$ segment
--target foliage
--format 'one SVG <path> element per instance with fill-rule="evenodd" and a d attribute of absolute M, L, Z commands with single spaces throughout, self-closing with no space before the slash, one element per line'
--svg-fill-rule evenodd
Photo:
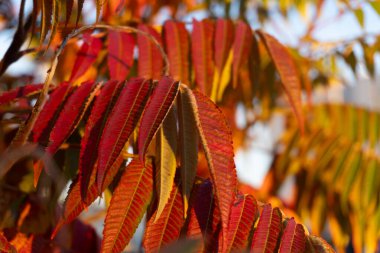
<path fill-rule="evenodd" d="M 194 251 L 211 252 L 250 251 L 257 252 L 334 252 L 330 245 L 321 239 L 310 234 L 290 208 L 297 211 L 304 222 L 311 221 L 311 231 L 319 237 L 328 223 L 335 248 L 342 253 L 351 239 L 356 250 L 376 251 L 379 227 L 377 164 L 378 114 L 361 109 L 334 105 L 302 107 L 301 92 L 305 90 L 309 101 L 314 87 L 340 78 L 331 66 L 343 59 L 355 74 L 360 60 L 353 49 L 357 41 L 364 52 L 363 58 L 368 72 L 374 77 L 374 56 L 378 47 L 378 38 L 373 44 L 362 38 L 340 44 L 327 55 L 328 62 L 300 52 L 325 46 L 311 37 L 324 1 L 298 1 L 295 6 L 284 1 L 273 4 L 269 1 L 240 1 L 239 5 L 231 1 L 121 1 L 117 0 L 95 1 L 97 25 L 84 26 L 85 21 L 81 15 L 85 1 L 35 0 L 31 15 L 24 17 L 25 1 L 21 1 L 19 19 L 13 40 L 0 64 L 2 74 L 23 55 L 39 50 L 52 57 L 51 68 L 43 84 L 26 84 L 19 79 L 9 79 L 8 86 L 14 88 L 0 95 L 1 130 L 0 135 L 2 157 L 0 163 L 1 219 L 0 250 L 7 252 L 53 250 L 120 252 L 130 242 L 138 225 L 145 220 L 143 246 L 147 252 L 170 251 L 189 244 Z M 287 130 L 278 147 L 285 145 L 285 150 L 277 154 L 265 186 L 254 195 L 265 202 L 276 195 L 288 176 L 296 176 L 296 194 L 292 203 L 285 203 L 284 213 L 275 203 L 267 204 L 258 201 L 237 183 L 233 148 L 244 148 L 247 143 L 250 127 L 258 121 L 266 122 L 279 107 L 289 118 Z M 301 12 L 310 3 L 315 5 L 315 16 L 295 49 L 285 46 L 263 29 L 253 30 L 247 22 L 248 11 L 253 10 L 261 25 L 271 18 L 271 8 L 276 7 L 285 18 L 293 7 Z M 92 228 L 80 222 L 77 217 L 102 195 L 110 197 L 101 244 Z M 181 14 L 205 10 L 210 18 L 181 23 Z M 353 12 L 360 23 L 364 24 L 363 11 L 349 1 L 342 1 L 343 11 Z M 161 26 L 153 25 L 163 7 L 167 7 L 173 20 L 168 20 Z M 237 108 L 243 104 L 245 126 L 238 126 L 235 120 Z M 58 198 L 67 182 L 71 184 L 64 205 L 60 208 Z M 20 50 L 30 36 L 30 44 L 38 47 Z M 217 15 L 215 6 L 222 6 L 224 19 Z M 85 235 L 87 243 L 78 244 L 78 234 Z M 229 18 L 238 5 L 238 20 Z M 370 2 L 371 8 L 378 11 L 378 4 Z M 287 114 L 290 107 L 295 114 Z M 283 103 L 284 94 L 288 102 Z"/>

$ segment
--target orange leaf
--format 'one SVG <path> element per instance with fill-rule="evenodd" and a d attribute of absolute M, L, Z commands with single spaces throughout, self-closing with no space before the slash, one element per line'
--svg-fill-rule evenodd
<path fill-rule="evenodd" d="M 239 80 L 239 71 L 242 66 L 247 64 L 251 53 L 252 43 L 253 36 L 252 31 L 249 25 L 243 21 L 238 21 L 237 25 L 236 30 L 233 48 L 233 87 L 236 88 Z"/>
<path fill-rule="evenodd" d="M 287 95 L 291 105 L 299 123 L 301 131 L 302 133 L 304 130 L 304 120 L 302 112 L 301 91 L 301 83 L 293 60 L 287 49 L 276 39 L 270 35 L 266 33 L 261 31 L 256 31 L 264 42 L 267 49 L 279 73 L 282 83 L 284 89 Z"/>
<path fill-rule="evenodd" d="M 147 252 L 158 252 L 163 246 L 173 242 L 179 238 L 182 227 L 185 222 L 183 212 L 183 204 L 182 197 L 180 192 L 179 185 L 174 184 L 171 192 L 169 200 L 165 206 L 161 216 L 156 220 L 157 211 L 154 212 L 152 216 L 149 220 L 147 224 L 143 242 L 143 246 Z"/>
<path fill-rule="evenodd" d="M 214 57 L 216 68 L 218 69 L 219 73 L 222 73 L 224 66 L 226 62 L 233 42 L 234 30 L 233 22 L 229 19 L 219 19 L 216 21 L 215 36 L 214 45 L 215 53 Z"/>
<path fill-rule="evenodd" d="M 237 195 L 235 202 L 232 206 L 231 211 L 229 223 L 229 228 L 227 238 L 228 243 L 227 252 L 243 251 L 247 248 L 249 236 L 252 229 L 255 221 L 259 217 L 259 212 L 256 200 L 250 195 Z"/>
<path fill-rule="evenodd" d="M 276 251 L 278 239 L 281 231 L 282 226 L 281 221 L 282 223 L 282 216 L 280 211 L 277 207 L 273 209 L 271 204 L 266 204 L 263 208 L 258 225 L 254 233 L 251 248 L 251 252 L 256 253 L 262 252 L 267 253 L 272 253 Z"/>
<path fill-rule="evenodd" d="M 129 242 L 142 218 L 151 200 L 153 191 L 153 182 L 152 167 L 149 165 L 145 167 L 137 160 L 133 160 L 126 168 L 115 191 L 114 191 L 110 206 L 105 220 L 105 226 L 103 231 L 102 252 L 121 252 Z"/>
<path fill-rule="evenodd" d="M 188 88 L 183 87 L 189 91 L 187 93 L 190 98 L 196 118 L 198 130 L 206 157 L 212 180 L 215 190 L 218 204 L 221 214 L 223 237 L 223 248 L 224 250 L 227 242 L 228 226 L 231 207 L 233 203 L 237 187 L 236 171 L 233 157 L 234 155 L 232 141 L 232 133 L 221 111 L 208 97 L 197 91 L 191 92 Z"/>
<path fill-rule="evenodd" d="M 280 253 L 289 253 L 304 252 L 305 250 L 305 241 L 306 241 L 304 228 L 301 224 L 297 224 L 294 219 L 295 218 L 291 218 L 287 223 L 286 227 L 282 236 L 281 241 L 279 252 Z"/>
<path fill-rule="evenodd" d="M 214 25 L 212 21 L 207 19 L 200 21 L 193 19 L 193 29 L 191 37 L 192 45 L 192 60 L 194 68 L 195 76 L 195 80 L 198 87 L 205 95 L 210 95 L 213 82 L 214 73 L 213 50 L 213 41 Z"/>
<path fill-rule="evenodd" d="M 162 76 L 163 62 L 162 56 L 160 51 L 156 45 L 151 41 L 151 39 L 144 35 L 138 33 L 137 40 L 139 54 L 138 63 L 138 76 L 143 77 L 147 79 L 151 79 L 158 80 Z M 151 35 L 158 41 L 161 46 L 162 44 L 161 37 L 159 33 L 153 28 L 149 26 L 143 24 L 139 24 L 138 29 L 143 31 Z"/>

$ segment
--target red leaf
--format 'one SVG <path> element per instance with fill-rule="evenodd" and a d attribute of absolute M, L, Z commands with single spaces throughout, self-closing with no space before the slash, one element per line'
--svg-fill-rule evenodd
<path fill-rule="evenodd" d="M 151 41 L 151 39 L 144 35 L 138 33 L 137 40 L 139 54 L 138 65 L 138 76 L 143 77 L 147 79 L 153 79 L 158 80 L 162 76 L 163 62 L 162 56 L 160 51 L 156 45 Z M 162 45 L 161 35 L 153 28 L 149 26 L 143 24 L 139 24 L 138 29 L 143 31 L 151 35 Z"/>
<path fill-rule="evenodd" d="M 299 123 L 302 133 L 304 130 L 304 120 L 302 112 L 301 91 L 301 86 L 300 81 L 295 64 L 291 56 L 286 48 L 279 42 L 275 38 L 268 34 L 261 31 L 257 31 L 263 41 L 279 73 L 282 83 L 284 89 L 287 95 L 291 105 Z"/>
<path fill-rule="evenodd" d="M 236 88 L 238 80 L 240 68 L 248 62 L 248 57 L 250 57 L 252 45 L 253 36 L 252 31 L 249 25 L 242 21 L 238 21 L 237 25 L 236 30 L 233 49 L 233 87 Z"/>
<path fill-rule="evenodd" d="M 139 120 L 147 99 L 150 88 L 151 82 L 140 78 L 132 78 L 126 85 L 122 91 L 107 121 L 99 144 L 98 155 L 99 160 L 98 165 L 97 179 L 98 189 L 102 188 L 104 178 L 107 172 L 121 152 L 125 144 L 135 128 Z"/>
<path fill-rule="evenodd" d="M 58 117 L 50 134 L 50 143 L 46 150 L 48 153 L 53 154 L 57 151 L 62 144 L 71 134 L 75 129 L 83 116 L 95 95 L 98 86 L 91 82 L 84 83 L 74 91 L 72 95 L 70 95 L 61 112 Z"/>
<path fill-rule="evenodd" d="M 257 203 L 255 199 L 250 195 L 237 195 L 235 202 L 232 206 L 231 211 L 229 223 L 229 228 L 227 238 L 228 245 L 227 252 L 238 252 L 243 251 L 247 248 L 248 242 L 248 238 L 255 222 L 259 215 Z"/>
<path fill-rule="evenodd" d="M 71 75 L 69 81 L 71 83 L 75 82 L 78 78 L 82 76 L 96 60 L 102 46 L 102 41 L 98 38 L 94 37 L 87 33 L 86 32 L 83 36 L 83 44 L 80 49 L 77 55 Z"/>
<path fill-rule="evenodd" d="M 111 79 L 122 80 L 126 79 L 127 75 L 128 75 L 133 64 L 134 59 L 133 56 L 134 52 L 134 48 L 136 43 L 133 35 L 129 33 L 118 31 L 110 31 L 108 35 L 108 61 L 107 61 Z"/>
<path fill-rule="evenodd" d="M 70 223 L 72 221 L 86 208 L 99 196 L 99 194 L 96 182 L 96 170 L 93 170 L 90 180 L 89 186 L 87 192 L 86 199 L 82 200 L 80 190 L 80 181 L 76 181 L 71 184 L 70 189 L 67 196 L 65 201 L 64 208 L 62 216 L 56 226 L 51 236 L 52 240 L 54 238 L 63 225 Z M 103 192 L 107 188 L 114 178 L 124 160 L 121 154 L 116 160 L 113 165 L 109 170 L 105 177 L 103 187 L 101 190 Z"/>
<path fill-rule="evenodd" d="M 48 144 L 47 143 L 51 129 L 52 128 L 58 114 L 63 106 L 68 95 L 70 91 L 70 87 L 67 83 L 63 83 L 54 90 L 50 96 L 49 100 L 45 104 L 36 121 L 34 127 L 32 131 L 33 137 L 33 142 L 38 142 L 44 146 Z"/>
<path fill-rule="evenodd" d="M 0 105 L 2 105 L 10 102 L 13 100 L 18 98 L 27 96 L 32 94 L 40 90 L 41 90 L 42 86 L 41 84 L 30 84 L 32 85 L 27 85 L 10 90 L 11 91 L 3 92 L 0 96 Z"/>
<path fill-rule="evenodd" d="M 143 114 L 142 117 L 139 130 L 138 143 L 138 149 L 140 160 L 144 163 L 146 151 L 151 141 L 170 109 L 178 93 L 179 82 L 175 81 L 170 77 L 165 76 L 159 81 L 157 86 L 154 90 Z"/>
<path fill-rule="evenodd" d="M 286 227 L 282 236 L 281 241 L 279 252 L 282 253 L 291 253 L 304 252 L 305 250 L 305 239 L 306 241 L 305 233 L 304 229 L 302 225 L 295 222 L 294 218 L 291 218 L 287 223 Z"/>
<path fill-rule="evenodd" d="M 197 250 L 196 252 L 204 252 L 206 248 L 207 250 L 211 251 L 215 244 L 215 240 L 217 239 L 218 228 L 220 223 L 220 213 L 218 208 L 216 207 L 215 200 L 212 189 L 212 183 L 208 180 L 206 180 L 201 183 L 195 184 L 191 199 L 191 208 L 189 214 L 189 220 L 186 232 L 187 237 L 197 239 L 202 239 L 203 242 Z"/>
<path fill-rule="evenodd" d="M 212 21 L 207 19 L 200 21 L 200 22 L 194 19 L 193 21 L 192 42 L 192 60 L 194 68 L 195 76 L 195 80 L 198 87 L 205 95 L 210 95 L 213 82 L 214 73 L 213 50 L 213 40 L 214 26 Z"/>
<path fill-rule="evenodd" d="M 233 157 L 234 157 L 232 141 L 232 133 L 220 109 L 207 97 L 199 92 L 195 91 L 193 93 L 188 89 L 186 88 L 191 99 L 196 118 L 199 133 L 210 171 L 221 215 L 223 234 L 223 245 L 225 245 L 231 206 L 233 203 L 235 194 L 237 187 L 236 171 Z"/>
<path fill-rule="evenodd" d="M 216 67 L 218 69 L 219 73 L 222 73 L 223 69 L 228 57 L 233 41 L 234 29 L 233 22 L 229 19 L 218 19 L 216 22 L 214 46 L 215 52 L 214 58 Z"/>
<path fill-rule="evenodd" d="M 154 222 L 156 218 L 157 212 L 156 210 L 152 216 L 149 220 L 147 224 L 143 242 L 143 246 L 147 252 L 158 252 L 162 246 L 166 245 L 175 241 L 179 238 L 180 232 L 182 227 L 185 222 L 183 212 L 183 203 L 179 185 L 174 184 L 170 196 L 169 200 L 165 206 L 164 210 L 159 218 Z"/>
<path fill-rule="evenodd" d="M 85 128 L 84 135 L 81 141 L 81 146 L 79 164 L 79 170 L 81 189 L 82 200 L 86 198 L 86 193 L 92 172 L 98 156 L 97 150 L 104 127 L 108 116 L 111 111 L 120 92 L 124 85 L 124 82 L 111 81 L 106 83 L 96 99 Z"/>
<path fill-rule="evenodd" d="M 263 208 L 260 218 L 259 222 L 253 236 L 253 239 L 251 247 L 251 252 L 256 253 L 260 252 L 271 253 L 276 251 L 278 238 L 281 231 L 282 226 L 281 224 L 282 220 L 282 216 L 280 211 L 276 206 L 273 210 L 271 204 L 266 204 Z"/>
<path fill-rule="evenodd" d="M 177 22 L 170 20 L 165 22 L 164 27 L 165 42 L 165 46 L 168 56 L 170 64 L 170 74 L 175 80 L 179 80 L 184 83 L 189 84 L 189 39 L 188 33 L 185 27 L 184 23 Z"/>
<path fill-rule="evenodd" d="M 145 167 L 137 160 L 132 160 L 125 170 L 116 189 L 115 189 L 105 221 L 105 226 L 103 232 L 102 252 L 121 252 L 129 242 L 147 209 L 148 205 L 151 201 L 153 190 L 153 181 L 152 168 L 150 165 Z"/>
<path fill-rule="evenodd" d="M 17 252 L 14 246 L 9 243 L 7 239 L 2 233 L 1 231 L 0 236 L 0 252 L 9 253 L 15 253 Z"/>

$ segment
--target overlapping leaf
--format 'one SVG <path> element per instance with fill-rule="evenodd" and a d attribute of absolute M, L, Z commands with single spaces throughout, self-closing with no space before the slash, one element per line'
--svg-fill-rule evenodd
<path fill-rule="evenodd" d="M 234 155 L 232 143 L 232 135 L 221 111 L 211 100 L 199 92 L 195 91 L 191 92 L 188 88 L 184 87 L 189 98 L 192 104 L 196 119 L 198 130 L 206 157 L 214 185 L 221 216 L 223 232 L 224 245 L 227 241 L 226 237 L 227 233 L 231 206 L 234 200 L 234 196 L 236 191 L 237 183 L 235 166 L 233 158 Z"/>
<path fill-rule="evenodd" d="M 156 220 L 160 217 L 165 206 L 169 199 L 172 188 L 174 183 L 174 179 L 176 171 L 177 165 L 176 157 L 177 147 L 177 125 L 176 114 L 173 106 L 172 107 L 157 133 L 157 148 L 156 167 L 159 172 L 159 177 L 160 179 L 158 183 L 159 189 L 159 200 L 157 209 Z"/>
<path fill-rule="evenodd" d="M 141 78 L 135 78 L 128 81 L 128 82 L 122 91 L 107 121 L 99 144 L 98 155 L 98 164 L 97 181 L 99 191 L 102 187 L 104 178 L 111 166 L 122 151 L 123 147 L 134 130 L 140 118 L 140 116 L 147 100 L 150 89 L 151 82 Z"/>
<path fill-rule="evenodd" d="M 304 252 L 305 250 L 305 246 L 306 238 L 304 229 L 302 225 L 296 223 L 294 219 L 295 218 L 291 218 L 287 223 L 286 227 L 283 233 L 279 250 L 280 253 Z"/>
<path fill-rule="evenodd" d="M 134 58 L 133 59 L 134 48 L 136 43 L 133 35 L 129 33 L 118 31 L 110 31 L 108 35 L 108 56 L 107 61 L 111 79 L 122 80 L 126 79 L 127 75 L 128 75 L 133 64 Z"/>
<path fill-rule="evenodd" d="M 141 160 L 144 161 L 146 151 L 152 139 L 171 108 L 174 101 L 178 93 L 179 86 L 179 82 L 175 81 L 170 77 L 163 77 L 158 83 L 152 94 L 143 114 L 140 125 L 138 139 L 138 149 L 139 155 Z"/>
<path fill-rule="evenodd" d="M 144 167 L 138 160 L 133 160 L 126 168 L 115 191 L 114 191 L 110 206 L 107 212 L 103 234 L 102 252 L 121 252 L 131 239 L 147 208 L 147 207 L 151 200 L 153 191 L 153 176 L 152 167 L 149 165 Z"/>
<path fill-rule="evenodd" d="M 137 39 L 137 43 L 139 52 L 138 71 L 138 76 L 143 77 L 149 79 L 153 79 L 158 80 L 162 76 L 163 62 L 162 56 L 160 51 L 158 48 L 146 35 L 138 34 Z M 139 24 L 138 28 L 154 37 L 157 41 L 159 43 L 162 45 L 161 37 L 159 33 L 153 28 L 147 25 Z"/>
<path fill-rule="evenodd" d="M 82 199 L 86 199 L 86 194 L 91 175 L 98 156 L 98 147 L 107 118 L 112 109 L 119 94 L 124 85 L 124 82 L 108 81 L 104 86 L 96 99 L 90 115 L 87 121 L 83 137 L 81 141 L 81 146 L 79 164 L 79 168 L 78 168 L 80 176 L 81 193 Z"/>
<path fill-rule="evenodd" d="M 190 78 L 189 71 L 189 50 L 190 46 L 188 33 L 185 27 L 184 23 L 177 22 L 170 20 L 164 23 L 164 36 L 165 46 L 168 56 L 170 64 L 170 74 L 175 80 L 179 80 L 185 84 L 189 84 Z"/>
<path fill-rule="evenodd" d="M 143 242 L 143 246 L 146 252 L 158 252 L 163 246 L 176 241 L 180 237 L 180 232 L 185 221 L 183 211 L 183 204 L 182 197 L 180 191 L 180 187 L 178 184 L 174 184 L 171 192 L 169 200 L 165 206 L 161 216 L 156 220 L 157 211 L 155 212 L 149 220 L 147 224 Z"/>
<path fill-rule="evenodd" d="M 214 30 L 214 26 L 212 20 L 206 20 L 198 21 L 194 19 L 193 22 L 193 30 L 191 35 L 192 49 L 192 61 L 195 74 L 195 80 L 198 88 L 206 95 L 210 95 L 211 91 L 211 86 L 213 82 L 214 71 L 213 50 L 213 45 L 212 41 Z"/>
<path fill-rule="evenodd" d="M 229 227 L 227 237 L 227 252 L 243 251 L 247 248 L 249 236 L 253 227 L 254 223 L 258 217 L 259 213 L 257 203 L 255 199 L 250 195 L 237 195 L 235 202 L 232 206 L 231 211 L 229 222 Z"/>
<path fill-rule="evenodd" d="M 49 134 L 57 117 L 59 112 L 65 103 L 65 101 L 70 91 L 70 87 L 67 83 L 63 83 L 56 88 L 51 94 L 48 101 L 47 101 L 39 115 L 32 130 L 33 142 L 37 142 L 43 145 L 47 145 L 48 137 L 49 139 Z"/>
<path fill-rule="evenodd" d="M 10 102 L 15 99 L 31 95 L 41 90 L 42 86 L 41 84 L 30 84 L 32 85 L 27 85 L 20 87 L 14 89 L 6 92 L 1 93 L 0 98 L 0 105 L 2 105 Z"/>
<path fill-rule="evenodd" d="M 266 46 L 269 53 L 277 69 L 281 79 L 283 87 L 286 93 L 300 125 L 301 131 L 303 131 L 304 127 L 304 121 L 302 111 L 301 90 L 301 86 L 299 77 L 293 60 L 287 49 L 272 36 L 262 31 L 257 31 Z"/>
<path fill-rule="evenodd" d="M 86 72 L 96 60 L 99 53 L 102 47 L 102 43 L 100 39 L 90 35 L 90 34 L 87 33 L 83 35 L 83 43 L 78 53 L 77 54 L 71 75 L 69 79 L 69 82 L 74 82 Z"/>
<path fill-rule="evenodd" d="M 86 111 L 95 95 L 98 86 L 91 82 L 86 82 L 76 89 L 73 93 L 67 100 L 61 112 L 58 117 L 50 134 L 50 143 L 46 150 L 48 153 L 53 154 L 58 150 L 61 145 L 71 134 L 75 129 L 78 124 Z"/>
<path fill-rule="evenodd" d="M 263 252 L 268 253 L 275 252 L 278 246 L 277 244 L 281 229 L 282 216 L 280 210 L 276 207 L 277 208 L 272 208 L 271 204 L 266 204 L 263 208 L 257 227 L 254 233 L 251 248 L 251 252 L 255 253 L 259 252 Z"/>
<path fill-rule="evenodd" d="M 236 88 L 238 84 L 239 78 L 239 72 L 242 67 L 247 64 L 251 53 L 252 44 L 253 36 L 252 31 L 249 25 L 242 21 L 238 21 L 237 26 L 236 24 L 236 29 L 233 47 L 233 87 Z"/>
<path fill-rule="evenodd" d="M 306 252 L 315 253 L 335 253 L 335 252 L 329 244 L 325 241 L 322 238 L 311 235 L 307 237 L 306 248 L 305 247 Z"/>
<path fill-rule="evenodd" d="M 196 174 L 198 155 L 198 137 L 197 133 L 195 116 L 191 104 L 190 97 L 185 94 L 186 90 L 180 89 L 177 102 L 178 107 L 178 117 L 179 139 L 179 147 L 180 167 L 182 184 L 182 193 L 184 201 L 184 213 L 186 216 L 189 203 L 190 195 L 192 189 Z"/>
<path fill-rule="evenodd" d="M 221 73 L 222 73 L 229 54 L 233 42 L 234 36 L 234 25 L 232 21 L 228 19 L 219 19 L 216 21 L 215 30 L 215 36 L 214 45 L 215 55 L 214 53 L 215 66 L 220 74 Z"/>
<path fill-rule="evenodd" d="M 70 189 L 67 196 L 65 200 L 62 216 L 55 227 L 53 232 L 50 238 L 54 238 L 59 231 L 62 227 L 62 226 L 71 222 L 99 196 L 99 193 L 96 181 L 96 170 L 94 169 L 91 175 L 90 181 L 85 200 L 82 200 L 81 196 L 80 185 L 80 181 L 76 181 L 71 184 Z M 107 188 L 114 178 L 124 160 L 121 154 L 115 161 L 105 177 L 103 185 L 102 192 Z"/>

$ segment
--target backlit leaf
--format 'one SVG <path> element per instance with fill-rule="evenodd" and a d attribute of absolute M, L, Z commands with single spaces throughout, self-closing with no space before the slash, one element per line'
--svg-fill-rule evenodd
<path fill-rule="evenodd" d="M 139 130 L 138 141 L 138 150 L 141 162 L 145 160 L 145 154 L 148 147 L 152 139 L 171 108 L 176 97 L 178 93 L 179 86 L 179 82 L 175 81 L 170 77 L 165 76 L 161 79 L 154 90 L 142 116 Z"/>
<path fill-rule="evenodd" d="M 91 34 L 85 33 L 83 36 L 83 43 L 80 49 L 77 54 L 73 68 L 71 74 L 69 81 L 70 83 L 74 82 L 85 73 L 96 60 L 99 53 L 102 47 L 102 43 L 100 39 L 90 35 Z"/>
<path fill-rule="evenodd" d="M 282 217 L 280 210 L 276 207 L 277 208 L 272 208 L 271 204 L 266 204 L 263 208 L 257 227 L 254 233 L 251 248 L 251 252 L 256 253 L 261 252 L 270 253 L 275 252 L 277 246 L 277 242 L 281 231 L 281 227 Z"/>
<path fill-rule="evenodd" d="M 86 82 L 76 89 L 69 97 L 57 119 L 51 132 L 49 140 L 50 142 L 46 150 L 49 154 L 54 154 L 75 129 L 86 111 L 95 95 L 95 94 L 99 87 L 92 82 Z"/>
<path fill-rule="evenodd" d="M 235 202 L 231 207 L 231 211 L 229 223 L 229 227 L 227 237 L 227 252 L 243 251 L 247 248 L 249 236 L 255 222 L 259 215 L 259 212 L 256 200 L 250 195 L 237 195 Z"/>
<path fill-rule="evenodd" d="M 183 212 L 183 204 L 182 197 L 180 191 L 180 186 L 175 183 L 172 189 L 169 200 L 166 204 L 161 216 L 156 220 L 157 211 L 153 213 L 146 226 L 146 230 L 144 235 L 143 246 L 146 252 L 158 252 L 163 246 L 175 242 L 179 238 L 182 227 L 185 222 Z"/>
<path fill-rule="evenodd" d="M 236 29 L 233 47 L 233 87 L 236 88 L 238 84 L 239 78 L 239 71 L 243 65 L 247 65 L 251 52 L 253 36 L 252 31 L 249 25 L 242 21 L 238 21 L 237 26 L 236 24 Z"/>
<path fill-rule="evenodd" d="M 79 167 L 78 169 L 80 177 L 81 193 L 82 199 L 86 199 L 86 194 L 91 175 L 95 165 L 98 155 L 97 151 L 101 136 L 107 119 L 113 107 L 120 92 L 124 85 L 124 82 L 110 81 L 106 83 L 97 97 L 86 124 L 84 135 L 81 141 L 81 146 L 79 163 Z"/>
<path fill-rule="evenodd" d="M 287 49 L 272 36 L 262 31 L 257 31 L 263 41 L 276 67 L 281 79 L 283 87 L 288 97 L 290 103 L 296 116 L 300 126 L 301 132 L 303 132 L 304 128 L 304 120 L 302 112 L 301 91 L 301 86 L 299 77 L 293 60 Z"/>
<path fill-rule="evenodd" d="M 138 76 L 143 77 L 147 79 L 151 79 L 158 80 L 162 76 L 163 62 L 162 56 L 160 51 L 156 45 L 151 41 L 151 39 L 144 35 L 138 33 L 137 38 L 137 42 L 139 55 L 138 64 Z M 162 46 L 161 36 L 154 28 L 144 24 L 139 24 L 138 29 L 143 31 L 153 36 Z"/>
<path fill-rule="evenodd" d="M 98 197 L 99 193 L 96 181 L 96 170 L 93 170 L 91 176 L 89 185 L 86 196 L 86 199 L 82 200 L 81 196 L 80 187 L 80 181 L 75 181 L 71 184 L 70 189 L 67 196 L 65 200 L 62 216 L 55 227 L 53 232 L 50 238 L 54 238 L 63 225 L 70 223 Z M 124 160 L 121 154 L 115 161 L 112 166 L 109 170 L 105 177 L 103 185 L 102 192 L 107 188 L 114 178 Z"/>
<path fill-rule="evenodd" d="M 210 95 L 213 81 L 214 73 L 213 50 L 213 40 L 214 26 L 212 21 L 207 19 L 200 21 L 193 19 L 193 30 L 191 35 L 192 49 L 192 61 L 194 69 L 195 74 L 195 78 L 196 84 L 200 91 L 207 95 Z"/>
<path fill-rule="evenodd" d="M 33 142 L 37 142 L 46 147 L 51 130 L 61 109 L 65 103 L 65 101 L 70 91 L 70 87 L 67 83 L 63 83 L 56 88 L 50 95 L 48 100 L 43 107 L 38 117 L 32 130 L 32 136 Z"/>
<path fill-rule="evenodd" d="M 229 19 L 219 19 L 216 21 L 215 30 L 215 36 L 214 45 L 215 55 L 214 53 L 215 66 L 220 74 L 223 70 L 228 57 L 233 41 L 234 31 L 234 27 L 233 22 Z"/>
<path fill-rule="evenodd" d="M 221 214 L 224 244 L 226 243 L 226 238 L 231 205 L 233 204 L 235 194 L 237 186 L 236 171 L 233 157 L 234 157 L 232 142 L 232 136 L 231 131 L 221 111 L 211 100 L 201 93 L 196 91 L 192 93 L 188 88 L 184 87 L 187 91 L 186 93 L 191 101 L 196 118 L 197 126 L 210 171 L 213 184 L 215 188 L 218 204 Z"/>
<path fill-rule="evenodd" d="M 133 59 L 134 48 L 136 43 L 133 35 L 129 33 L 118 31 L 110 31 L 108 34 L 108 57 L 107 61 L 111 79 L 122 80 L 126 79 L 128 75 L 133 64 L 134 58 Z"/>
<path fill-rule="evenodd" d="M 165 206 L 169 199 L 171 190 L 173 186 L 177 165 L 176 157 L 177 145 L 177 124 L 175 111 L 173 107 L 169 112 L 162 125 L 158 131 L 157 136 L 157 142 L 156 149 L 157 147 L 156 167 L 159 172 L 160 180 L 158 184 L 159 188 L 159 200 L 157 209 L 156 220 L 160 217 Z"/>
<path fill-rule="evenodd" d="M 123 89 L 107 121 L 99 144 L 98 155 L 98 172 L 97 176 L 98 190 L 102 189 L 103 181 L 105 176 L 117 157 L 118 157 L 128 139 L 134 130 L 139 120 L 149 94 L 151 82 L 141 78 L 134 78 L 129 81 Z"/>
<path fill-rule="evenodd" d="M 141 220 L 151 200 L 153 191 L 153 182 L 152 167 L 149 165 L 145 167 L 137 160 L 133 160 L 126 168 L 117 187 L 113 193 L 113 195 L 109 209 L 108 209 L 103 233 L 102 252 L 121 252 L 129 242 Z"/>
<path fill-rule="evenodd" d="M 294 218 L 290 218 L 292 219 L 288 220 L 287 224 L 282 236 L 281 241 L 279 252 L 282 253 L 289 253 L 304 252 L 305 250 L 305 243 L 306 239 L 305 236 L 305 232 L 303 226 L 295 222 Z"/>
<path fill-rule="evenodd" d="M 193 111 L 191 105 L 190 97 L 184 93 L 188 90 L 180 89 L 180 92 L 178 96 L 178 108 L 179 142 L 180 172 L 181 171 L 182 192 L 184 203 L 184 214 L 187 215 L 187 211 L 189 203 L 190 195 L 193 185 L 195 179 L 198 159 L 198 137 L 197 133 L 195 116 Z"/>
<path fill-rule="evenodd" d="M 188 33 L 185 27 L 184 23 L 176 22 L 171 20 L 167 20 L 164 25 L 165 46 L 168 56 L 170 64 L 170 74 L 175 80 L 179 80 L 185 84 L 189 85 L 189 39 Z"/>
<path fill-rule="evenodd" d="M 30 85 L 27 85 L 13 89 L 9 91 L 1 93 L 0 98 L 0 105 L 2 105 L 10 102 L 15 99 L 31 95 L 41 90 L 42 86 L 41 84 L 34 84 Z"/>

